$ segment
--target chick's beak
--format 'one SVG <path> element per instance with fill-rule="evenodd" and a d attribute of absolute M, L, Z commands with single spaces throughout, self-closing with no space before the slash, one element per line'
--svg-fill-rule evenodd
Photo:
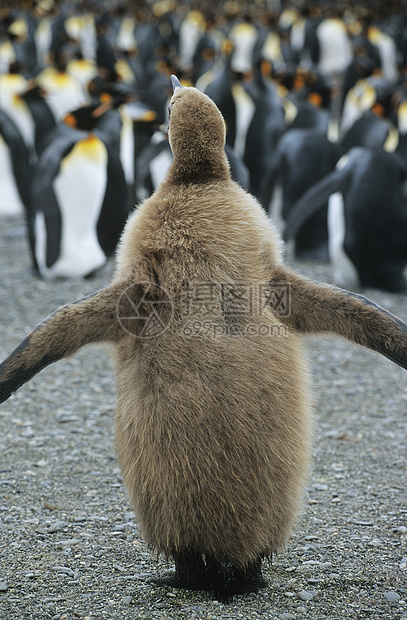
<path fill-rule="evenodd" d="M 183 88 L 180 82 L 176 76 L 175 75 L 171 75 L 171 81 L 174 93 L 178 90 Z"/>

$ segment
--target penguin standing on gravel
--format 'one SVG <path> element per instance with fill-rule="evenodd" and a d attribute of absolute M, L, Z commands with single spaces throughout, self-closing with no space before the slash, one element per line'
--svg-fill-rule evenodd
<path fill-rule="evenodd" d="M 407 176 L 405 158 L 398 152 L 387 152 L 381 148 L 368 148 L 356 146 L 340 159 L 335 169 L 310 187 L 293 206 L 287 219 L 284 235 L 286 240 L 293 239 L 299 229 L 322 209 L 328 200 L 329 256 L 333 266 L 335 280 L 339 285 L 354 289 L 370 287 L 397 293 L 407 291 L 407 284 L 404 272 L 407 262 L 407 215 L 404 191 Z"/>
<path fill-rule="evenodd" d="M 224 148 L 226 127 L 218 109 L 210 98 L 194 88 L 183 88 L 173 76 L 174 91 L 170 105 L 169 141 L 175 158 L 164 181 L 128 220 L 118 251 L 116 273 L 111 286 L 59 309 L 37 327 L 0 366 L 0 403 L 48 364 L 70 355 L 88 343 L 105 342 L 113 345 L 117 383 L 116 446 L 121 471 L 142 532 L 153 549 L 175 560 L 176 571 L 173 581 L 177 586 L 210 590 L 223 601 L 237 593 L 255 590 L 262 584 L 261 561 L 285 548 L 300 506 L 310 458 L 311 411 L 306 368 L 300 340 L 301 333 L 333 332 L 375 350 L 407 368 L 407 325 L 363 297 L 299 277 L 281 264 L 280 239 L 259 203 L 231 180 Z"/>
<path fill-rule="evenodd" d="M 102 106 L 89 105 L 76 109 L 48 135 L 48 139 L 36 168 L 32 185 L 32 198 L 33 206 L 29 221 L 30 235 L 33 240 L 34 253 L 33 258 L 34 266 L 44 278 L 86 277 L 105 264 L 107 257 L 113 254 L 129 212 L 128 189 L 118 150 L 114 145 L 118 138 L 114 135 L 117 128 L 114 117 L 112 124 L 105 117 L 114 111 L 100 112 Z M 104 130 L 99 129 L 102 122 Z"/>

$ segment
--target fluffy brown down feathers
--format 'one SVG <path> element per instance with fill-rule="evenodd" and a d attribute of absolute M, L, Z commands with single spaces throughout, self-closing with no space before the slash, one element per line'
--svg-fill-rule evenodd
<path fill-rule="evenodd" d="M 176 93 L 172 102 L 169 135 L 175 158 L 166 180 L 139 208 L 126 227 L 119 250 L 116 280 L 136 274 L 139 281 L 157 281 L 174 301 L 181 299 L 184 283 L 236 283 L 250 288 L 253 295 L 252 314 L 232 319 L 242 332 L 254 323 L 254 336 L 231 336 L 220 301 L 209 319 L 220 331 L 185 337 L 187 318 L 176 304 L 173 321 L 163 334 L 142 344 L 130 338 L 119 347 L 116 357 L 119 391 L 116 447 L 127 488 L 145 536 L 152 546 L 168 555 L 187 546 L 243 566 L 261 554 L 269 555 L 285 545 L 298 509 L 309 457 L 310 412 L 300 344 L 295 334 L 272 335 L 271 326 L 282 326 L 270 309 L 261 309 L 260 288 L 270 280 L 273 265 L 280 263 L 280 244 L 277 234 L 259 204 L 230 179 L 224 148 L 224 122 L 213 101 L 195 89 L 184 89 Z M 255 329 L 265 322 L 270 328 L 270 336 L 261 337 Z"/>

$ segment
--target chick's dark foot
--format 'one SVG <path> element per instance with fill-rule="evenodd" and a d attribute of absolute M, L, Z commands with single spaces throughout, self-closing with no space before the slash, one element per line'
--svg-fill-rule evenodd
<path fill-rule="evenodd" d="M 237 594 L 256 592 L 268 583 L 262 578 L 261 563 L 261 556 L 244 567 L 237 567 L 229 561 L 221 561 L 211 555 L 188 550 L 184 550 L 173 554 L 176 571 L 172 579 L 166 579 L 166 584 L 176 587 L 197 590 L 203 590 L 212 592 L 216 599 L 222 602 L 229 602 Z"/>

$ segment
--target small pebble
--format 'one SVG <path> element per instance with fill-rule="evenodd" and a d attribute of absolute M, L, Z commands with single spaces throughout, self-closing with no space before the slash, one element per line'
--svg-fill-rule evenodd
<path fill-rule="evenodd" d="M 62 547 L 67 547 L 79 544 L 81 542 L 80 540 L 76 538 L 71 538 L 73 539 L 69 539 L 61 541 L 58 542 L 58 545 Z"/>
<path fill-rule="evenodd" d="M 62 566 L 53 566 L 52 569 L 53 570 L 58 573 L 68 575 L 66 576 L 74 577 L 75 574 L 73 570 L 68 567 Z"/>
<path fill-rule="evenodd" d="M 39 468 L 43 468 L 47 466 L 48 465 L 48 461 L 44 459 L 41 459 L 35 463 L 35 466 Z"/>
<path fill-rule="evenodd" d="M 304 591 L 306 590 L 299 592 L 298 596 L 300 599 L 301 600 L 305 601 L 309 601 L 313 599 L 317 592 L 318 591 L 312 590 L 314 591 Z"/>
<path fill-rule="evenodd" d="M 378 539 L 373 539 L 367 543 L 368 546 L 373 547 L 378 547 L 382 546 L 382 542 Z"/>
<path fill-rule="evenodd" d="M 127 596 L 123 597 L 123 603 L 126 605 L 132 604 L 131 603 L 133 599 L 133 597 L 131 596 Z"/>
<path fill-rule="evenodd" d="M 8 585 L 7 583 L 3 581 L 2 583 L 0 580 L 0 591 L 7 591 L 8 589 Z"/>
<path fill-rule="evenodd" d="M 384 592 L 384 597 L 390 602 L 395 602 L 399 601 L 401 597 L 400 596 L 397 592 L 394 591 Z"/>
<path fill-rule="evenodd" d="M 57 521 L 48 528 L 47 532 L 50 533 L 55 533 L 61 531 L 62 531 L 67 527 L 67 523 L 63 521 Z"/>
<path fill-rule="evenodd" d="M 127 572 L 127 568 L 124 567 L 118 564 L 114 564 L 113 567 L 115 569 L 120 572 Z"/>

